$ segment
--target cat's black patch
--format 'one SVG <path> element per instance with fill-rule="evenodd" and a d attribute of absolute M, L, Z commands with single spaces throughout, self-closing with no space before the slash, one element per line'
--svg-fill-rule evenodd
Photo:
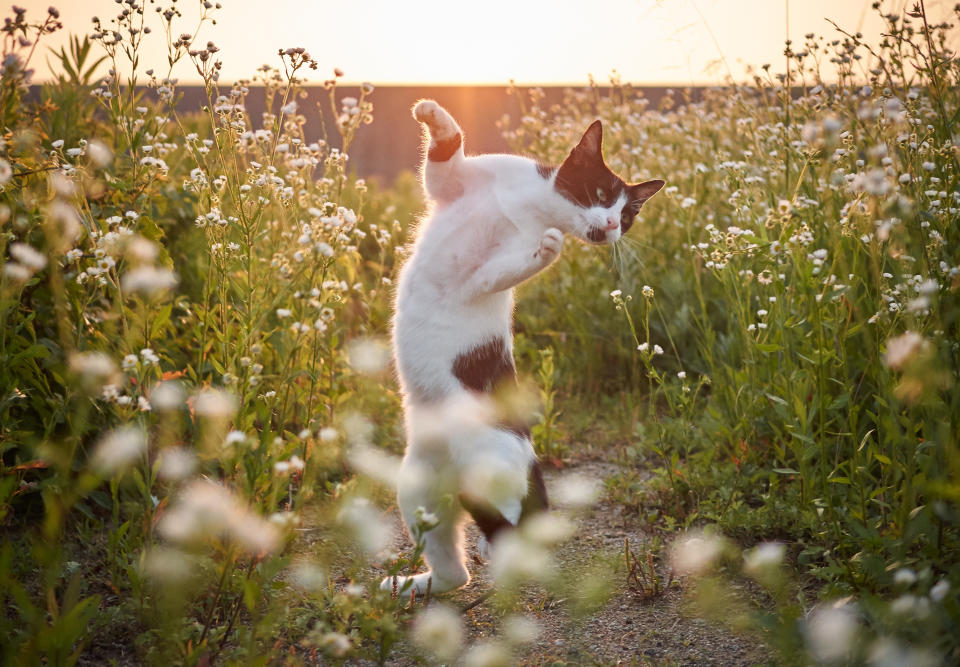
<path fill-rule="evenodd" d="M 539 176 L 546 180 L 549 180 L 557 169 L 555 166 L 548 165 L 538 161 L 536 163 L 536 169 Z"/>
<path fill-rule="evenodd" d="M 523 499 L 521 514 L 521 522 L 529 515 L 548 510 L 549 506 L 546 488 L 539 461 L 534 460 L 528 472 L 528 489 L 527 496 Z"/>
<path fill-rule="evenodd" d="M 428 159 L 432 161 L 440 162 L 448 160 L 455 154 L 462 144 L 462 135 L 458 133 L 452 137 L 435 142 L 428 150 Z"/>
<path fill-rule="evenodd" d="M 591 227 L 587 234 L 589 240 L 594 243 L 605 243 L 606 237 L 605 230 L 599 227 Z"/>
<path fill-rule="evenodd" d="M 464 494 L 459 494 L 459 500 L 464 509 L 470 514 L 477 526 L 484 535 L 488 541 L 492 541 L 493 537 L 502 530 L 513 528 L 512 524 L 491 504 L 484 502 L 473 501 Z"/>
<path fill-rule="evenodd" d="M 453 373 L 465 387 L 474 391 L 485 393 L 490 393 L 505 380 L 512 382 L 516 382 L 516 372 L 512 356 L 503 338 L 496 338 L 474 348 L 468 352 L 458 355 L 454 361 L 452 369 Z"/>
<path fill-rule="evenodd" d="M 460 503 L 471 516 L 488 541 L 492 541 L 500 531 L 514 527 L 494 506 L 486 502 L 473 500 L 464 494 L 459 494 Z M 528 487 L 527 494 L 523 500 L 519 523 L 523 523 L 529 516 L 549 509 L 545 484 L 539 463 L 535 459 L 528 470 Z"/>

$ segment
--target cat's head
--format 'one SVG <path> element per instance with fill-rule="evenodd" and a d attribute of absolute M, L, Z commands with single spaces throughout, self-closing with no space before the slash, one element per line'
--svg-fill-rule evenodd
<path fill-rule="evenodd" d="M 580 141 L 557 170 L 553 185 L 555 190 L 571 204 L 572 229 L 567 230 L 584 241 L 597 244 L 614 243 L 629 230 L 641 206 L 664 186 L 664 180 L 652 180 L 637 184 L 627 184 L 608 168 L 601 153 L 602 123 L 597 119 L 586 131 Z"/>

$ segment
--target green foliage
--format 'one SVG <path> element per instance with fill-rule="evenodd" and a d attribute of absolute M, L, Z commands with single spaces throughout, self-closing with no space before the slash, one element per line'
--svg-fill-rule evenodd
<path fill-rule="evenodd" d="M 2 30 L 4 69 L 0 85 L 0 513 L 0 630 L 3 664 L 69 664 L 123 641 L 143 663 L 386 661 L 421 606 L 401 591 L 381 593 L 369 579 L 371 559 L 394 575 L 418 569 L 422 539 L 408 558 L 385 552 L 369 498 L 379 492 L 348 472 L 362 444 L 399 451 L 399 397 L 377 360 L 390 316 L 390 288 L 420 196 L 412 175 L 383 191 L 350 175 L 346 156 L 352 139 L 373 119 L 369 85 L 356 100 L 338 95 L 336 75 L 326 83 L 342 151 L 304 135 L 303 74 L 317 65 L 303 49 L 287 49 L 250 81 L 221 87 L 216 45 L 177 27 L 175 11 L 160 14 L 156 32 L 168 43 L 167 70 L 146 70 L 139 60 L 145 14 L 135 6 L 104 27 L 52 54 L 59 78 L 28 103 L 29 66 L 42 36 L 60 27 L 55 9 L 34 23 L 18 8 Z M 611 435 L 628 472 L 607 482 L 608 495 L 660 535 L 707 526 L 693 554 L 672 559 L 682 574 L 697 574 L 700 611 L 764 634 L 788 661 L 860 661 L 883 652 L 910 660 L 958 658 L 960 521 L 958 469 L 960 270 L 959 64 L 947 51 L 951 27 L 928 25 L 922 4 L 904 16 L 887 15 L 887 36 L 876 46 L 849 34 L 828 42 L 809 36 L 801 52 L 788 48 L 789 76 L 759 72 L 751 85 L 667 94 L 655 109 L 626 84 L 570 92 L 565 104 L 545 110 L 538 90 L 524 98 L 520 125 L 504 129 L 513 146 L 556 164 L 591 120 L 603 118 L 608 162 L 627 179 L 665 178 L 669 187 L 645 206 L 640 224 L 610 253 L 572 243 L 550 273 L 520 290 L 517 355 L 536 376 L 542 412 L 532 434 L 543 459 L 569 459 L 571 432 Z M 570 565 L 559 577 L 550 551 L 573 527 L 559 516 L 543 516 L 507 536 L 510 558 L 490 565 L 504 581 L 539 583 L 571 602 L 571 619 L 585 618 L 607 602 L 616 584 L 656 597 L 668 587 L 658 550 L 599 553 L 583 573 Z M 171 67 L 185 59 L 203 79 L 207 102 L 192 114 L 180 106 Z M 252 87 L 263 88 L 269 113 L 254 122 L 245 108 Z M 818 645 L 818 623 L 847 629 L 844 646 Z M 492 601 L 505 613 L 519 606 L 518 587 L 506 585 Z M 461 628 L 442 613 L 424 633 Z M 819 67 L 828 58 L 838 66 L 837 80 L 823 81 Z M 512 640 L 473 648 L 504 657 Z M 775 542 L 744 553 L 730 542 Z M 757 592 L 750 601 L 730 587 L 731 581 Z M 805 592 L 812 579 L 820 589 L 819 605 Z M 212 20 L 216 6 L 205 9 L 199 32 Z M 359 349 L 375 363 L 349 363 Z"/>
<path fill-rule="evenodd" d="M 929 25 L 922 2 L 904 15 L 883 14 L 887 35 L 876 45 L 844 32 L 830 42 L 809 34 L 801 48 L 788 45 L 789 77 L 760 70 L 751 84 L 700 91 L 669 91 L 657 107 L 615 77 L 609 90 L 570 91 L 562 104 L 544 109 L 540 92 L 520 96 L 523 117 L 504 131 L 515 147 L 554 164 L 596 116 L 604 121 L 607 162 L 630 182 L 663 177 L 669 187 L 645 205 L 634 231 L 606 259 L 580 246 L 567 247 L 557 270 L 522 293 L 517 327 L 534 341 L 562 339 L 579 353 L 558 358 L 559 375 L 580 386 L 589 405 L 594 392 L 615 387 L 642 409 L 623 457 L 655 467 L 659 482 L 628 475 L 608 485 L 614 497 L 664 529 L 714 522 L 741 541 L 782 540 L 803 553 L 801 570 L 822 580 L 824 594 L 887 600 L 887 611 L 907 604 L 894 585 L 894 574 L 906 567 L 956 588 L 960 571 L 960 422 L 958 321 L 960 317 L 960 167 L 957 143 L 960 68 L 945 45 L 956 35 L 951 25 Z M 957 657 L 956 633 L 944 635 L 937 651 Z M 821 74 L 827 60 L 837 68 L 836 81 Z M 882 637 L 886 624 L 871 621 L 871 632 Z M 934 606 L 957 625 L 950 606 Z"/>

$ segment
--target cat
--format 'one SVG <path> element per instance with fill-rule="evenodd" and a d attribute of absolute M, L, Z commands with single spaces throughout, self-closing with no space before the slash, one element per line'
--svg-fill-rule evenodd
<path fill-rule="evenodd" d="M 422 183 L 431 205 L 398 279 L 393 330 L 393 348 L 404 404 L 407 449 L 398 471 L 397 500 L 408 530 L 414 532 L 427 515 L 436 525 L 423 534 L 425 559 L 430 570 L 410 577 L 386 577 L 380 587 L 424 594 L 428 587 L 438 593 L 464 586 L 469 580 L 463 543 L 463 521 L 469 513 L 483 534 L 477 548 L 485 558 L 497 533 L 514 527 L 531 514 L 548 508 L 543 479 L 526 423 L 497 410 L 496 393 L 517 387 L 512 350 L 513 288 L 548 267 L 560 254 L 566 233 L 593 245 L 615 243 L 630 227 L 641 206 L 665 184 L 661 179 L 628 186 L 607 167 L 601 154 L 602 126 L 599 120 L 592 123 L 561 165 L 552 168 L 527 157 L 499 154 L 465 157 L 462 131 L 451 115 L 433 100 L 421 100 L 413 109 L 413 117 L 426 128 Z"/>

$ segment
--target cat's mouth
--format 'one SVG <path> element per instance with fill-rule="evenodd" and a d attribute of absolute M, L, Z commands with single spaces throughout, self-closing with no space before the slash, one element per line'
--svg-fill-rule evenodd
<path fill-rule="evenodd" d="M 606 243 L 606 232 L 603 228 L 594 226 L 590 228 L 586 235 L 588 240 L 593 243 L 600 244 Z"/>

